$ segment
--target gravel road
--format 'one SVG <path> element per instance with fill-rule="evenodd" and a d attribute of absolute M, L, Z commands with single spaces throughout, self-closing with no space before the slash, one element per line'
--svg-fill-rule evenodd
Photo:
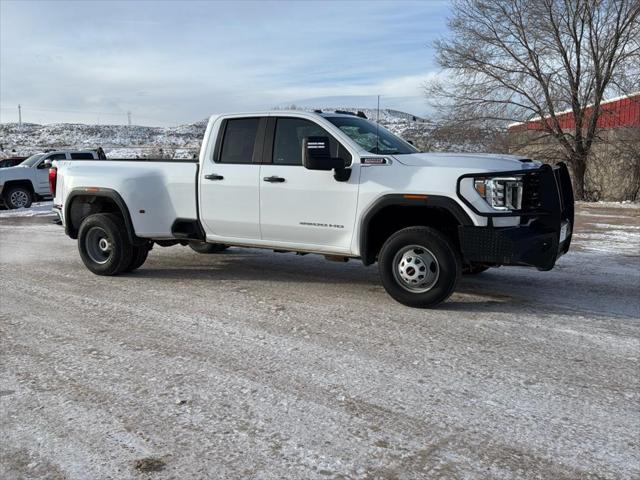
<path fill-rule="evenodd" d="M 184 247 L 154 248 L 143 269 L 114 279 L 94 276 L 82 266 L 76 246 L 48 216 L 0 216 L 0 479 L 167 479 L 172 478 L 279 479 L 631 479 L 640 477 L 640 209 L 581 206 L 575 248 L 550 272 L 501 267 L 462 281 L 457 294 L 437 311 L 409 310 L 390 299 L 379 284 L 376 267 L 365 268 L 357 262 L 335 264 L 318 257 L 235 249 L 219 255 L 199 255 Z"/>

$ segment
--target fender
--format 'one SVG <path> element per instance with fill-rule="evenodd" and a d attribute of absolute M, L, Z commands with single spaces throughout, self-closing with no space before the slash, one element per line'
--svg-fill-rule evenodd
<path fill-rule="evenodd" d="M 4 191 L 10 187 L 16 185 L 21 185 L 26 187 L 30 189 L 33 194 L 37 195 L 35 188 L 31 179 L 22 178 L 20 179 L 15 179 L 6 181 L 3 185 L 2 191 Z"/>
<path fill-rule="evenodd" d="M 360 234 L 359 243 L 360 255 L 365 266 L 375 262 L 375 256 L 368 251 L 369 226 L 371 221 L 379 211 L 390 206 L 405 206 L 435 208 L 447 211 L 457 220 L 460 225 L 466 225 L 470 226 L 474 225 L 470 217 L 458 203 L 451 198 L 437 195 L 419 194 L 388 194 L 379 198 L 370 206 L 360 222 L 360 226 L 359 230 Z"/>
<path fill-rule="evenodd" d="M 79 231 L 71 225 L 70 210 L 75 197 L 82 196 L 88 196 L 98 198 L 106 198 L 113 201 L 122 214 L 127 232 L 128 237 L 131 243 L 135 245 L 139 245 L 148 242 L 138 237 L 135 232 L 128 207 L 118 192 L 112 189 L 91 187 L 75 187 L 67 196 L 64 208 L 65 232 L 70 238 L 76 239 Z"/>

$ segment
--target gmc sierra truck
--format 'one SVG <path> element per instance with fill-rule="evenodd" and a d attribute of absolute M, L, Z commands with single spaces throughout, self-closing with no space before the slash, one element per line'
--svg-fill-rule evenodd
<path fill-rule="evenodd" d="M 422 153 L 405 141 L 367 119 L 343 113 L 278 111 L 261 113 L 218 115 L 210 117 L 198 161 L 133 159 L 98 161 L 56 161 L 50 172 L 50 184 L 54 197 L 54 206 L 69 237 L 78 240 L 79 253 L 86 267 L 97 275 L 114 275 L 141 267 L 153 245 L 190 244 L 197 252 L 210 253 L 232 246 L 268 248 L 279 252 L 316 253 L 333 260 L 360 259 L 366 266 L 377 262 L 383 287 L 397 302 L 414 307 L 433 307 L 451 296 L 463 272 L 474 273 L 499 265 L 529 266 L 549 271 L 560 256 L 568 251 L 571 240 L 574 212 L 573 190 L 565 164 L 553 166 L 515 156 L 483 154 Z"/>

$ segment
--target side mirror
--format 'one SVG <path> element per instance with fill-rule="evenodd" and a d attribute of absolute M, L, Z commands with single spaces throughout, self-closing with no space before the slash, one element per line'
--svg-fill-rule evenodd
<path fill-rule="evenodd" d="M 51 168 L 52 164 L 52 163 L 51 159 L 46 159 L 40 164 L 38 168 L 45 169 Z"/>
<path fill-rule="evenodd" d="M 302 146 L 303 150 L 302 154 L 304 167 L 311 170 L 344 170 L 346 166 L 344 160 L 340 158 L 332 158 L 330 154 L 330 142 L 329 137 L 321 136 L 311 136 L 304 138 Z"/>

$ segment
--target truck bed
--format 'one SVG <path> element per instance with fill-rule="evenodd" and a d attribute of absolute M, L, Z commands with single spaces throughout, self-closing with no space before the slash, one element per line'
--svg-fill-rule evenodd
<path fill-rule="evenodd" d="M 62 194 L 62 198 L 56 197 L 56 202 L 64 206 L 67 197 L 75 191 L 95 187 L 102 189 L 110 189 L 117 193 L 128 207 L 136 235 L 151 238 L 173 238 L 171 227 L 177 219 L 197 219 L 198 215 L 197 203 L 198 159 L 175 160 L 171 159 L 140 159 L 75 160 L 57 162 L 58 172 L 58 183 L 57 192 Z"/>

